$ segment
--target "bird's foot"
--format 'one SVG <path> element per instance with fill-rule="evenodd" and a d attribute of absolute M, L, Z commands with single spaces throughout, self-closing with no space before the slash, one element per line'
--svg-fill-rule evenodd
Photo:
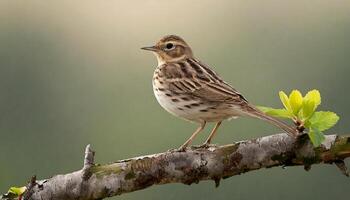
<path fill-rule="evenodd" d="M 185 152 L 187 147 L 185 146 L 180 146 L 179 148 L 171 149 L 167 150 L 167 152 Z"/>
<path fill-rule="evenodd" d="M 210 147 L 210 143 L 206 142 L 204 143 L 198 147 L 202 148 L 205 148 L 206 149 Z"/>
<path fill-rule="evenodd" d="M 203 143 L 202 145 L 192 146 L 197 149 L 197 148 L 200 149 L 207 149 L 211 147 L 215 147 L 218 145 L 214 144 L 211 144 L 207 142 Z"/>

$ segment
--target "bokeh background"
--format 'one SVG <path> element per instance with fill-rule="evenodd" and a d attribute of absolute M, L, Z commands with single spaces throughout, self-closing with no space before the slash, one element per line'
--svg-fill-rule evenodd
<path fill-rule="evenodd" d="M 81 168 L 85 144 L 92 144 L 98 164 L 135 156 L 160 152 L 177 147 L 188 138 L 197 126 L 172 116 L 159 106 L 153 95 L 151 84 L 152 73 L 156 65 L 156 59 L 151 53 L 140 51 L 140 47 L 150 45 L 166 34 L 179 34 L 192 46 L 197 57 L 211 66 L 255 104 L 277 107 L 281 107 L 277 94 L 279 90 L 289 91 L 295 87 L 304 92 L 316 88 L 320 90 L 323 98 L 321 109 L 334 111 L 342 117 L 337 126 L 327 133 L 349 134 L 350 108 L 349 78 L 350 70 L 350 0 L 337 0 L 281 1 L 277 0 L 255 1 L 228 0 L 222 1 L 196 0 L 158 1 L 154 0 L 76 1 L 27 1 L 1 0 L 0 5 L 0 192 L 5 192 L 12 185 L 24 185 L 31 175 L 36 174 L 40 178 L 47 178 L 55 174 L 70 172 Z M 302 167 L 264 169 L 227 179 L 216 190 L 213 182 L 204 182 L 190 186 L 174 184 L 153 187 L 111 199 L 237 199 L 280 199 L 289 200 L 347 198 L 350 194 L 350 180 L 344 176 L 332 165 L 312 166 L 312 171 L 305 172 Z M 224 124 L 213 142 L 222 144 L 272 134 L 280 131 L 264 122 L 252 119 L 237 119 Z M 204 140 L 208 133 L 208 129 L 194 142 L 198 144 Z"/>

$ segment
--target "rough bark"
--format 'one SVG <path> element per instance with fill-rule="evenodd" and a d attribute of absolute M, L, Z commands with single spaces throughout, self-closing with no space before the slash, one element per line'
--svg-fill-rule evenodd
<path fill-rule="evenodd" d="M 203 180 L 214 180 L 217 187 L 222 178 L 226 178 L 246 172 L 263 168 L 268 168 L 276 166 L 287 166 L 304 165 L 305 169 L 309 170 L 312 164 L 326 163 L 331 164 L 333 163 L 337 165 L 343 174 L 348 175 L 343 160 L 350 156 L 350 136 L 344 136 L 328 135 L 323 143 L 320 147 L 314 148 L 309 141 L 307 136 L 294 138 L 282 133 L 278 134 L 222 146 L 212 146 L 208 148 L 188 148 L 185 152 L 169 151 L 162 153 L 123 160 L 118 161 L 110 164 L 98 165 L 93 163 L 94 155 L 88 144 L 86 149 L 83 169 L 64 175 L 57 175 L 44 181 L 37 181 L 33 184 L 33 180 L 28 184 L 30 189 L 24 193 L 23 199 L 40 200 L 86 200 L 101 199 L 146 188 L 155 184 L 162 184 L 179 182 L 186 184 L 198 183 Z M 14 199 L 9 197 L 3 196 L 2 199 Z"/>

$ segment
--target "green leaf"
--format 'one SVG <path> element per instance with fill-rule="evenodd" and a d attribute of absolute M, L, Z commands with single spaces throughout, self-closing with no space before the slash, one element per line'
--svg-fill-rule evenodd
<path fill-rule="evenodd" d="M 305 120 L 311 117 L 317 108 L 321 103 L 321 98 L 320 94 L 318 90 L 311 90 L 313 91 L 309 91 L 305 96 L 303 100 L 302 113 L 302 118 Z"/>
<path fill-rule="evenodd" d="M 313 129 L 316 129 L 320 131 L 324 131 L 332 127 L 338 122 L 339 118 L 339 117 L 336 113 L 327 111 L 318 111 L 320 112 L 315 112 L 311 118 L 310 117 L 308 126 Z"/>
<path fill-rule="evenodd" d="M 269 107 L 258 106 L 258 110 L 259 109 L 266 114 L 271 116 L 285 118 L 293 118 L 293 116 L 290 112 L 285 109 L 276 109 Z"/>
<path fill-rule="evenodd" d="M 320 94 L 318 90 L 312 90 L 307 93 L 303 99 L 303 102 L 302 109 L 299 116 L 297 117 L 302 118 L 303 121 L 307 121 L 313 114 L 318 106 L 321 102 L 321 99 Z"/>
<path fill-rule="evenodd" d="M 290 93 L 289 98 L 289 102 L 294 115 L 297 115 L 301 108 L 303 103 L 303 98 L 301 92 L 297 90 L 294 90 Z"/>
<path fill-rule="evenodd" d="M 25 192 L 26 188 L 27 187 L 11 187 L 8 192 L 8 194 L 13 194 L 17 196 L 19 196 L 23 194 Z"/>
<path fill-rule="evenodd" d="M 325 139 L 325 138 L 324 134 L 320 131 L 316 129 L 310 129 L 309 133 L 308 134 L 310 139 L 314 146 L 315 147 L 321 146 L 320 145 Z"/>
<path fill-rule="evenodd" d="M 305 121 L 312 116 L 315 110 L 315 106 L 316 107 L 314 102 L 309 100 L 305 101 L 304 99 L 303 104 L 300 116 L 298 117 L 302 118 L 303 121 Z"/>
<path fill-rule="evenodd" d="M 288 96 L 282 91 L 280 91 L 279 94 L 280 99 L 284 106 L 287 110 L 288 111 L 292 113 L 292 110 L 291 105 L 290 105 Z"/>
<path fill-rule="evenodd" d="M 305 95 L 304 100 L 309 101 L 313 101 L 316 107 L 317 108 L 321 103 L 321 96 L 319 91 L 315 89 L 311 91 L 310 91 Z"/>

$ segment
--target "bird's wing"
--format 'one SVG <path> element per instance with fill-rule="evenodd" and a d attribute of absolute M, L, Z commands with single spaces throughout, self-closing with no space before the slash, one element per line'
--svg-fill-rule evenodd
<path fill-rule="evenodd" d="M 179 75 L 175 73 L 171 73 L 171 79 L 167 78 L 169 85 L 169 90 L 175 93 L 184 94 L 203 99 L 212 102 L 229 102 L 240 104 L 244 104 L 248 103 L 246 99 L 236 90 L 231 86 L 225 82 L 213 71 L 208 67 L 198 61 L 197 60 L 197 65 L 200 65 L 201 71 L 190 70 L 192 69 L 187 67 L 187 70 L 191 76 L 184 76 L 183 74 Z M 171 71 L 175 71 L 180 72 L 176 70 L 174 65 L 174 70 L 170 67 L 167 68 L 168 73 Z M 189 63 L 192 65 L 195 63 Z"/>

